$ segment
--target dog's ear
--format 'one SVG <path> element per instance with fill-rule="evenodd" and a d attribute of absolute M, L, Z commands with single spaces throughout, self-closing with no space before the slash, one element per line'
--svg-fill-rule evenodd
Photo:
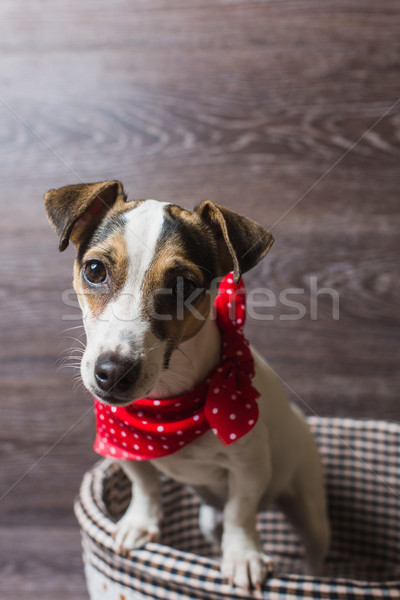
<path fill-rule="evenodd" d="M 224 275 L 233 270 L 234 279 L 236 283 L 240 280 L 241 274 L 251 269 L 266 255 L 274 241 L 272 234 L 257 223 L 210 201 L 204 201 L 193 210 L 212 230 L 218 245 L 219 256 Z"/>
<path fill-rule="evenodd" d="M 45 194 L 44 198 L 47 215 L 51 224 L 60 237 L 59 250 L 62 251 L 66 249 L 70 240 L 77 246 L 81 245 L 82 240 L 94 230 L 110 209 L 117 201 L 126 202 L 126 196 L 121 182 L 115 180 L 104 182 L 71 185 L 51 190 Z"/>

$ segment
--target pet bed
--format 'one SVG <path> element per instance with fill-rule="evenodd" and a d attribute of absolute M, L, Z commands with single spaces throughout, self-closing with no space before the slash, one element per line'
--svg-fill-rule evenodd
<path fill-rule="evenodd" d="M 323 578 L 303 575 L 303 548 L 299 539 L 283 517 L 273 510 L 261 513 L 258 525 L 265 552 L 275 557 L 276 571 L 263 587 L 263 598 L 271 600 L 316 599 L 400 599 L 400 424 L 386 422 L 314 417 L 308 420 L 318 444 L 324 466 L 332 530 L 332 543 Z M 86 579 L 91 600 L 191 600 L 254 599 L 253 594 L 231 587 L 221 579 L 219 568 L 219 549 L 210 545 L 199 532 L 197 521 L 199 501 L 189 490 L 167 479 L 163 480 L 164 517 L 161 544 L 149 543 L 144 548 L 133 551 L 126 557 L 120 554 L 113 539 L 114 524 L 121 516 L 130 502 L 131 485 L 116 463 L 103 459 L 85 474 L 75 506 L 75 512 L 81 528 Z"/>

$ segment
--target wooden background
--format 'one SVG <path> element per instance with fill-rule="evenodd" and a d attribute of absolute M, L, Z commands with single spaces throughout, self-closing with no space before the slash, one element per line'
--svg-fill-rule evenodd
<path fill-rule="evenodd" d="M 71 369 L 57 369 L 57 358 L 75 343 L 64 330 L 80 323 L 77 309 L 68 306 L 73 251 L 58 255 L 56 239 L 45 218 L 41 197 L 50 187 L 119 177 L 133 197 L 154 197 L 191 207 L 206 197 L 252 217 L 275 232 L 276 242 L 269 256 L 247 278 L 248 287 L 266 286 L 277 295 L 285 288 L 304 288 L 305 292 L 290 298 L 305 301 L 306 315 L 298 321 L 279 318 L 292 312 L 280 304 L 269 313 L 273 320 L 250 321 L 246 332 L 288 386 L 288 392 L 309 413 L 399 420 L 399 297 L 400 83 L 399 79 L 400 9 L 398 1 L 349 0 L 85 0 L 2 0 L 0 7 L 0 146 L 1 184 L 0 207 L 0 356 L 1 410 L 0 595 L 3 600 L 87 600 L 82 570 L 78 532 L 71 506 L 84 470 L 94 462 L 91 398 L 73 385 Z M 317 277 L 318 287 L 334 287 L 340 295 L 340 319 L 333 320 L 329 296 L 318 297 L 318 319 L 309 317 L 309 277 Z"/>

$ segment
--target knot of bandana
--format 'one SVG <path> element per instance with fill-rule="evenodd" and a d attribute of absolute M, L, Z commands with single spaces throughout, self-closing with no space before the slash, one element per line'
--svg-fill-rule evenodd
<path fill-rule="evenodd" d="M 242 280 L 236 285 L 230 272 L 221 282 L 213 310 L 221 334 L 222 346 L 220 363 L 200 385 L 179 397 L 162 399 L 146 398 L 134 402 L 125 408 L 105 405 L 95 399 L 96 426 L 97 432 L 94 448 L 100 455 L 118 459 L 137 460 L 156 458 L 174 453 L 211 429 L 224 445 L 229 445 L 248 433 L 255 425 L 259 417 L 257 399 L 260 394 L 253 386 L 254 364 L 248 342 L 243 333 L 245 318 L 245 289 Z"/>

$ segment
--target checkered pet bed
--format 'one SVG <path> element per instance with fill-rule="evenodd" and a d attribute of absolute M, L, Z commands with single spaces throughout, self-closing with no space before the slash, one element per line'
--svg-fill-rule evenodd
<path fill-rule="evenodd" d="M 264 586 L 263 598 L 271 600 L 318 599 L 400 599 L 400 425 L 393 423 L 344 419 L 309 418 L 309 423 L 318 442 L 325 470 L 333 538 L 324 576 L 316 578 L 302 575 L 303 549 L 299 539 L 281 515 L 273 510 L 260 514 L 259 527 L 265 552 L 274 556 L 277 570 Z M 119 555 L 113 538 L 114 524 L 124 512 L 130 500 L 130 484 L 116 464 L 104 459 L 85 475 L 74 509 L 82 531 L 84 564 L 91 600 L 216 600 L 254 597 L 250 594 L 232 588 L 221 579 L 219 568 L 219 550 L 204 540 L 197 526 L 198 500 L 190 491 L 169 480 L 164 480 L 163 489 L 165 517 L 162 532 L 162 544 L 153 543 L 131 553 L 129 557 Z"/>

